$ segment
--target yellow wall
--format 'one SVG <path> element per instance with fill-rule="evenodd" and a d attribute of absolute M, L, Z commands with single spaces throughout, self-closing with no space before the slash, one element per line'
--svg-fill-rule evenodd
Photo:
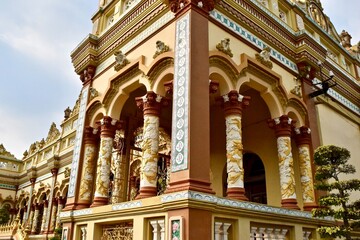
<path fill-rule="evenodd" d="M 323 104 L 319 104 L 317 107 L 319 122 L 321 137 L 321 145 L 334 145 L 348 149 L 351 153 L 351 157 L 349 163 L 355 166 L 357 172 L 353 175 L 342 176 L 343 179 L 360 179 L 360 161 L 359 163 L 360 155 L 360 128 L 359 124 L 352 121 L 327 106 Z M 353 201 L 354 200 L 360 199 L 360 192 L 352 194 Z"/>

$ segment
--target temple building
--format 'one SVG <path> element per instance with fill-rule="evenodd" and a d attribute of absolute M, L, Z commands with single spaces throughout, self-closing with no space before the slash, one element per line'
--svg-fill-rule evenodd
<path fill-rule="evenodd" d="M 360 178 L 360 47 L 351 43 L 351 36 L 347 31 L 337 32 L 323 8 L 320 0 L 101 0 L 97 3 L 99 10 L 92 16 L 93 30 L 71 53 L 74 68 L 83 84 L 79 97 L 73 108 L 67 108 L 60 126 L 51 123 L 48 136 L 36 141 L 26 150 L 22 159 L 17 159 L 0 144 L 0 207 L 8 209 L 9 217 L 8 222 L 0 226 L 0 239 L 47 239 L 61 235 L 61 240 L 108 240 L 112 239 L 177 240 L 211 239 L 216 240 L 247 240 L 251 239 L 316 240 L 321 239 L 315 228 L 337 224 L 331 219 L 312 218 L 311 209 L 316 208 L 320 193 L 314 189 L 314 174 L 313 153 L 318 146 L 331 144 L 348 148 L 352 155 L 350 162 L 359 170 L 352 178 Z M 360 238 L 360 231 L 354 231 L 352 236 Z M 352 199 L 359 199 L 360 195 L 353 194 Z"/>

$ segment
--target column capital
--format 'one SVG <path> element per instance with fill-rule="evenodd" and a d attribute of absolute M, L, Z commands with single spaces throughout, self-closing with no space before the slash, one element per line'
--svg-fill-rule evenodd
<path fill-rule="evenodd" d="M 94 128 L 89 126 L 85 126 L 84 131 L 84 144 L 96 144 L 96 142 L 99 136 L 99 130 L 98 128 Z"/>
<path fill-rule="evenodd" d="M 198 11 L 202 11 L 203 13 L 207 14 L 214 9 L 215 5 L 220 0 L 163 0 L 164 3 L 169 6 L 170 10 L 177 15 L 188 10 L 189 9 L 194 9 Z"/>
<path fill-rule="evenodd" d="M 242 110 L 249 106 L 251 97 L 247 96 L 244 96 L 240 94 L 235 90 L 233 90 L 226 94 L 218 98 L 219 101 L 221 101 L 223 108 L 225 116 L 236 115 L 240 115 L 242 114 Z"/>
<path fill-rule="evenodd" d="M 104 118 L 96 123 L 100 126 L 100 136 L 103 137 L 109 137 L 113 138 L 115 134 L 115 131 L 122 128 L 124 124 L 123 121 L 121 121 L 114 119 L 109 116 L 104 116 Z"/>
<path fill-rule="evenodd" d="M 295 142 L 296 140 L 297 145 L 306 145 L 304 144 L 310 145 L 311 143 L 311 129 L 309 127 L 303 126 L 299 128 L 294 128 L 295 138 Z"/>
<path fill-rule="evenodd" d="M 144 115 L 151 115 L 158 116 L 160 115 L 161 107 L 163 106 L 167 106 L 170 104 L 170 100 L 168 98 L 164 97 L 161 96 L 152 91 L 148 91 L 146 95 L 142 97 L 139 97 L 135 98 L 137 106 L 143 109 Z"/>
<path fill-rule="evenodd" d="M 280 137 L 285 136 L 290 137 L 292 129 L 297 121 L 290 118 L 286 115 L 283 115 L 278 118 L 270 119 L 268 121 L 268 126 L 273 129 L 275 130 L 276 137 Z"/>

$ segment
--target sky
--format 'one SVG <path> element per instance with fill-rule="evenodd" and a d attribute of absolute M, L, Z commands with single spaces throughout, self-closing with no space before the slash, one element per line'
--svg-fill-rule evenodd
<path fill-rule="evenodd" d="M 47 137 L 51 123 L 55 122 L 59 129 L 64 115 L 64 111 L 68 106 L 73 107 L 81 90 L 82 84 L 71 63 L 70 53 L 91 31 L 92 27 L 91 18 L 98 6 L 98 0 L 19 0 L 15 1 L 2 1 L 0 9 L 0 143 L 20 160 L 25 150 L 34 142 Z M 347 30 L 352 36 L 352 45 L 360 41 L 360 18 L 356 17 L 360 8 L 360 0 L 321 0 L 325 14 L 329 16 L 337 31 Z"/>

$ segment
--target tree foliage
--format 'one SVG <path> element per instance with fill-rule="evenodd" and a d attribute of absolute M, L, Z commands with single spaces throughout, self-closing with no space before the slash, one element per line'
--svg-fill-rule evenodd
<path fill-rule="evenodd" d="M 331 145 L 327 146 L 322 146 L 315 150 L 314 160 L 316 166 L 315 181 L 316 179 L 315 189 L 327 191 L 327 194 L 319 199 L 319 208 L 312 211 L 313 217 L 325 217 L 330 216 L 337 220 L 341 220 L 342 224 L 337 226 L 323 226 L 317 229 L 321 236 L 333 238 L 338 237 L 344 237 L 348 240 L 352 240 L 350 234 L 353 229 L 360 226 L 360 199 L 352 203 L 350 201 L 350 193 L 353 191 L 360 191 L 360 179 L 342 180 L 340 178 L 342 174 L 351 174 L 355 173 L 355 167 L 347 162 L 350 157 L 350 153 L 347 149 Z"/>
<path fill-rule="evenodd" d="M 0 224 L 4 224 L 8 222 L 10 218 L 9 209 L 10 207 L 8 205 L 4 205 L 1 209 L 0 207 Z"/>

